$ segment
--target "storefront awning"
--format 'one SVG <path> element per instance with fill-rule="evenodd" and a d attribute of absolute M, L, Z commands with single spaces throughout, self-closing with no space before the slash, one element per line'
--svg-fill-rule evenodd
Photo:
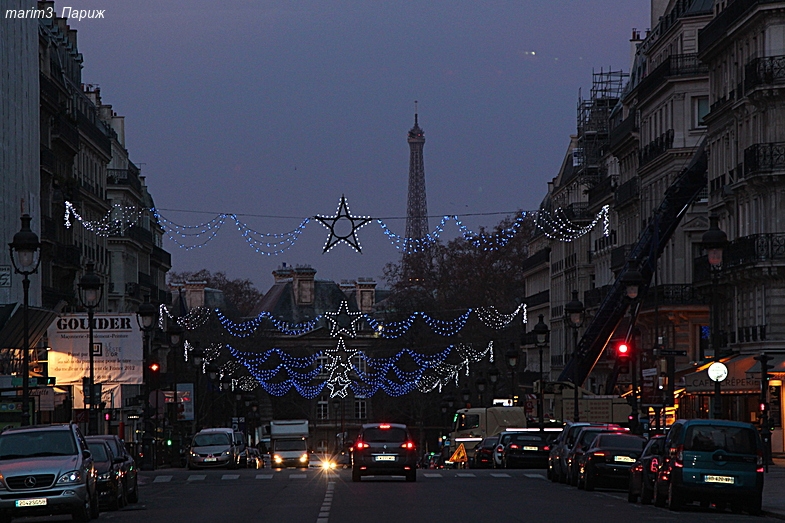
<path fill-rule="evenodd" d="M 760 378 L 752 375 L 748 375 L 747 371 L 756 363 L 752 355 L 738 355 L 720 360 L 728 367 L 728 376 L 720 384 L 721 393 L 753 393 L 760 392 Z M 701 366 L 694 372 L 685 376 L 686 393 L 690 394 L 713 393 L 715 389 L 715 382 L 709 378 L 707 368 L 714 362 L 710 362 Z"/>
<path fill-rule="evenodd" d="M 23 305 L 18 303 L 0 305 L 0 349 L 21 349 L 24 344 L 24 328 Z M 57 315 L 54 311 L 33 307 L 28 307 L 28 316 L 29 347 L 35 347 L 44 335 L 52 322 L 56 319 Z"/>
<path fill-rule="evenodd" d="M 772 373 L 785 373 L 785 354 L 781 353 L 766 353 L 773 358 L 767 363 L 773 367 L 769 372 Z M 759 361 L 755 361 L 753 366 L 747 370 L 747 374 L 754 375 L 759 377 L 761 372 L 761 366 Z"/>

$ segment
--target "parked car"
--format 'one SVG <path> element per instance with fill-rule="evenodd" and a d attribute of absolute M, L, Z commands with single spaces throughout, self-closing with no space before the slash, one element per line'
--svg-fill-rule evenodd
<path fill-rule="evenodd" d="M 547 476 L 554 482 L 558 482 L 565 483 L 567 478 L 567 455 L 574 444 L 577 435 L 581 428 L 594 425 L 597 426 L 606 426 L 606 425 L 588 422 L 567 422 L 558 437 L 551 446 L 548 458 L 548 467 Z"/>
<path fill-rule="evenodd" d="M 390 475 L 403 475 L 409 483 L 416 481 L 417 454 L 415 445 L 406 425 L 391 423 L 373 423 L 363 425 L 354 446 L 352 477 L 352 481 L 360 481 L 362 476 L 379 474 Z"/>
<path fill-rule="evenodd" d="M 97 435 L 93 436 L 89 436 L 89 439 L 100 439 L 105 441 L 109 446 L 115 456 L 124 458 L 121 469 L 122 477 L 122 484 L 124 491 L 125 500 L 129 503 L 137 503 L 139 499 L 138 481 L 137 472 L 138 472 L 136 463 L 133 457 L 128 451 L 124 442 L 118 435 Z"/>
<path fill-rule="evenodd" d="M 474 468 L 488 468 L 493 467 L 494 462 L 493 453 L 499 438 L 497 435 L 484 438 L 475 448 L 474 461 Z"/>
<path fill-rule="evenodd" d="M 594 439 L 599 434 L 604 433 L 621 432 L 627 429 L 623 429 L 616 427 L 611 427 L 607 425 L 588 425 L 580 428 L 576 435 L 574 443 L 568 452 L 566 458 L 566 482 L 573 486 L 578 486 L 579 470 L 578 465 L 580 458 L 590 446 Z"/>
<path fill-rule="evenodd" d="M 225 467 L 232 469 L 237 468 L 239 460 L 234 440 L 234 435 L 232 429 L 216 428 L 202 430 L 194 436 L 189 453 L 187 465 L 187 469 Z"/>
<path fill-rule="evenodd" d="M 245 439 L 243 432 L 233 432 L 233 441 L 235 449 L 235 453 L 237 457 L 238 466 L 247 466 L 246 459 L 247 459 Z"/>
<path fill-rule="evenodd" d="M 694 419 L 690 420 L 677 420 L 672 426 L 666 438 L 664 461 L 657 476 L 654 488 L 654 501 L 657 506 L 667 506 L 673 510 L 677 510 L 687 503 L 698 501 L 705 505 L 713 502 L 722 509 L 729 504 L 736 513 L 743 510 L 755 515 L 761 514 L 762 494 L 764 478 L 763 447 L 761 439 L 755 427 L 748 423 L 717 420 Z"/>
<path fill-rule="evenodd" d="M 644 449 L 640 458 L 635 462 L 630 470 L 629 484 L 628 489 L 628 501 L 634 503 L 640 498 L 642 504 L 652 504 L 653 496 L 654 483 L 658 474 L 664 451 L 665 435 L 658 435 L 651 438 Z"/>
<path fill-rule="evenodd" d="M 526 467 L 547 468 L 548 457 L 551 443 L 558 437 L 558 433 L 550 432 L 519 432 L 512 436 L 504 449 L 502 457 L 502 464 L 503 468 Z"/>
<path fill-rule="evenodd" d="M 0 435 L 0 469 L 6 489 L 0 500 L 0 517 L 8 521 L 13 517 L 71 514 L 75 521 L 88 521 L 99 516 L 99 506 L 93 457 L 84 438 L 75 424 L 46 426 L 29 426 L 5 429 Z"/>
<path fill-rule="evenodd" d="M 93 458 L 96 476 L 96 484 L 100 506 L 112 510 L 117 510 L 127 505 L 122 480 L 122 470 L 123 458 L 116 456 L 105 440 L 87 437 L 86 441 Z"/>
<path fill-rule="evenodd" d="M 590 447 L 579 457 L 578 466 L 579 474 L 578 487 L 591 492 L 598 485 L 612 485 L 628 487 L 630 469 L 641 455 L 646 444 L 645 438 L 637 435 L 621 433 L 609 433 L 605 434 L 599 434 L 594 438 Z"/>

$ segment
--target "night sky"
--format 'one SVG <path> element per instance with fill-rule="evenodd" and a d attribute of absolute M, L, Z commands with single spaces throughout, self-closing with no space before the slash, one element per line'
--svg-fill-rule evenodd
<path fill-rule="evenodd" d="M 570 134 L 575 132 L 578 89 L 588 95 L 593 69 L 630 69 L 630 30 L 650 27 L 648 0 L 388 1 L 290 1 L 238 0 L 173 2 L 156 0 L 110 1 L 58 1 L 55 8 L 105 9 L 105 19 L 72 21 L 84 59 L 83 82 L 101 86 L 103 100 L 126 118 L 127 145 L 133 161 L 141 166 L 158 208 L 168 218 L 185 225 L 199 225 L 221 212 L 234 213 L 259 232 L 287 232 L 307 216 L 334 214 L 342 193 L 346 195 L 352 214 L 383 218 L 393 231 L 404 235 L 409 155 L 406 133 L 413 125 L 414 101 L 419 100 L 419 118 L 426 135 L 425 163 L 429 215 L 459 214 L 470 227 L 491 226 L 518 209 L 536 209 L 563 160 Z M 205 247 L 186 252 L 167 240 L 175 271 L 207 269 L 226 272 L 230 278 L 251 278 L 263 292 L 272 284 L 271 271 L 283 263 L 312 265 L 320 278 L 335 280 L 382 276 L 384 264 L 400 257 L 374 221 L 361 229 L 362 255 L 343 244 L 322 255 L 327 229 L 312 220 L 292 249 L 277 257 L 252 252 L 230 221 Z M 456 227 L 447 227 L 448 238 L 456 235 Z"/>

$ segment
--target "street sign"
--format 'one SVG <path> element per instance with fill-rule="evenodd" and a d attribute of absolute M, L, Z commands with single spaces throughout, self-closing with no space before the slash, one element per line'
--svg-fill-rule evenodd
<path fill-rule="evenodd" d="M 456 450 L 452 455 L 449 460 L 449 461 L 454 463 L 459 462 L 467 462 L 468 460 L 464 445 L 465 444 L 461 443 Z"/>
<path fill-rule="evenodd" d="M 688 354 L 686 350 L 674 350 L 663 349 L 659 352 L 663 356 L 687 356 Z"/>
<path fill-rule="evenodd" d="M 643 377 L 648 377 L 655 376 L 658 374 L 658 370 L 655 366 L 655 368 L 651 368 L 643 369 L 641 373 Z"/>
<path fill-rule="evenodd" d="M 11 266 L 7 265 L 0 265 L 0 287 L 11 287 Z"/>

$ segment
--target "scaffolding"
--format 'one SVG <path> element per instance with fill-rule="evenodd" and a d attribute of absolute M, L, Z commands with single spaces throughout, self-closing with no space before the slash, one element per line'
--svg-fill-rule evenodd
<path fill-rule="evenodd" d="M 577 109 L 577 146 L 574 155 L 574 167 L 580 183 L 589 189 L 599 182 L 603 173 L 601 161 L 609 143 L 609 121 L 611 112 L 618 102 L 627 79 L 629 75 L 620 70 L 602 70 L 592 72 L 592 84 L 589 99 L 583 99 L 580 88 Z"/>

